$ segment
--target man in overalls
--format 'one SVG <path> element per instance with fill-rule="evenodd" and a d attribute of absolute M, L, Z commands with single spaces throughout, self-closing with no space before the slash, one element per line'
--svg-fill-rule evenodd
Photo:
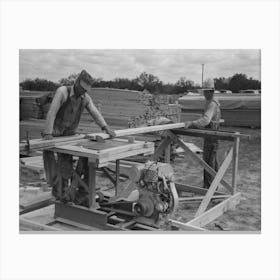
<path fill-rule="evenodd" d="M 221 117 L 221 113 L 220 106 L 219 102 L 213 97 L 214 93 L 214 89 L 202 89 L 206 101 L 205 103 L 204 114 L 198 119 L 194 121 L 190 121 L 186 122 L 185 128 L 204 128 L 214 130 L 219 130 L 219 126 Z M 204 139 L 203 156 L 203 160 L 211 167 L 216 171 L 218 170 L 217 154 L 218 148 L 218 140 L 210 137 L 205 136 Z M 209 188 L 213 180 L 213 176 L 204 169 L 204 188 Z"/>
<path fill-rule="evenodd" d="M 69 136 L 74 135 L 79 124 L 82 113 L 85 107 L 95 121 L 101 128 L 104 131 L 112 137 L 115 137 L 115 132 L 109 128 L 104 119 L 94 104 L 87 92 L 91 90 L 91 86 L 93 83 L 93 79 L 84 69 L 77 78 L 73 86 L 68 87 L 64 86 L 59 87 L 56 92 L 52 101 L 46 120 L 44 132 L 42 134 L 44 140 L 50 140 L 54 137 L 63 136 Z M 44 151 L 43 156 L 47 180 L 52 188 L 52 192 L 55 197 L 67 201 L 72 201 L 80 197 L 82 201 L 74 201 L 78 204 L 87 204 L 84 200 L 86 191 L 82 187 L 78 188 L 78 192 L 72 189 L 72 193 L 67 192 L 69 189 L 69 181 L 71 180 L 73 173 L 73 159 L 71 155 L 59 154 L 58 155 L 57 161 L 53 152 L 49 151 Z M 87 165 L 86 159 L 79 159 L 76 171 L 80 175 L 88 176 L 88 174 L 84 174 L 84 169 Z M 57 170 L 59 169 L 60 171 L 59 176 Z"/>

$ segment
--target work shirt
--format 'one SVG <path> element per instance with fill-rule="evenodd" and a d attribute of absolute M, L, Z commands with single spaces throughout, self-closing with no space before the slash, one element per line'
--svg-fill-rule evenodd
<path fill-rule="evenodd" d="M 57 90 L 51 104 L 47 117 L 46 121 L 44 134 L 65 135 L 61 126 L 65 126 L 69 131 L 74 131 L 77 127 L 80 120 L 81 114 L 85 107 L 97 124 L 101 127 L 103 127 L 107 125 L 104 119 L 98 110 L 95 106 L 90 96 L 86 93 L 78 98 L 74 94 L 74 88 L 72 85 L 70 88 L 70 95 L 66 86 L 60 86 Z M 61 112 L 61 109 L 64 109 L 63 106 L 67 105 L 68 103 L 71 111 L 69 112 Z M 61 115 L 65 119 L 60 121 Z M 65 111 L 69 111 L 69 108 L 66 108 L 65 107 Z"/>
<path fill-rule="evenodd" d="M 205 104 L 204 113 L 200 118 L 192 122 L 192 125 L 199 128 L 208 127 L 216 130 L 219 126 L 219 124 L 221 116 L 220 105 L 219 101 L 213 98 L 214 99 L 208 100 L 206 100 Z"/>

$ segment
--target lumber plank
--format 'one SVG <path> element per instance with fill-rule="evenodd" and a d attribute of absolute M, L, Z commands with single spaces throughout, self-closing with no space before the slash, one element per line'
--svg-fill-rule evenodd
<path fill-rule="evenodd" d="M 233 153 L 233 157 L 232 180 L 232 193 L 233 195 L 236 191 L 237 184 L 238 178 L 238 170 L 239 152 L 239 148 L 240 138 L 236 138 L 234 142 Z M 239 134 L 238 132 L 235 134 Z"/>
<path fill-rule="evenodd" d="M 195 217 L 196 217 L 202 214 L 206 209 L 219 184 L 225 173 L 231 162 L 233 153 L 233 149 L 231 148 L 230 152 L 229 152 L 218 171 L 210 186 L 195 215 Z"/>
<path fill-rule="evenodd" d="M 205 196 L 193 196 L 191 197 L 179 197 L 179 202 L 186 202 L 195 201 L 200 202 L 200 200 L 203 200 Z M 213 199 L 222 199 L 230 197 L 230 195 L 214 195 L 211 197 L 211 201 Z"/>
<path fill-rule="evenodd" d="M 202 227 L 208 224 L 220 216 L 228 210 L 233 209 L 234 209 L 236 205 L 240 202 L 241 195 L 242 194 L 238 192 L 232 196 L 215 206 L 205 212 L 199 216 L 188 222 L 188 225 Z"/>
<path fill-rule="evenodd" d="M 90 226 L 73 221 L 71 221 L 71 220 L 58 217 L 55 220 L 55 222 L 58 222 L 63 224 L 70 225 L 74 227 L 77 227 L 79 231 L 80 230 L 97 231 L 100 231 L 100 228 Z"/>
<path fill-rule="evenodd" d="M 76 134 L 78 135 L 68 136 L 56 137 L 51 140 L 44 140 L 43 138 L 39 139 L 34 139 L 29 141 L 29 149 L 32 150 L 46 149 L 54 147 L 57 145 L 59 145 L 69 142 L 75 143 L 75 142 L 84 138 L 85 138 L 85 135 L 81 134 Z M 20 151 L 26 151 L 28 148 L 26 141 L 22 143 L 20 143 Z"/>
<path fill-rule="evenodd" d="M 88 185 L 89 193 L 89 207 L 90 209 L 94 209 L 97 208 L 98 205 L 96 201 L 96 168 L 96 164 L 92 162 L 89 162 L 88 165 L 89 181 Z"/>
<path fill-rule="evenodd" d="M 168 133 L 169 137 L 186 151 L 190 156 L 201 164 L 212 176 L 216 176 L 216 174 L 217 172 L 212 168 L 202 159 L 195 153 L 191 150 L 189 148 L 185 143 L 174 134 L 170 131 L 166 132 Z M 229 185 L 226 181 L 222 179 L 221 181 L 221 185 L 227 189 L 231 194 L 232 192 L 232 186 Z"/>
<path fill-rule="evenodd" d="M 80 146 L 68 145 L 63 145 L 61 146 L 50 148 L 51 151 L 66 154 L 70 154 L 74 156 L 78 156 L 78 157 L 82 156 L 90 158 L 94 160 L 97 160 L 98 158 L 99 151 L 94 150 L 85 148 Z"/>
<path fill-rule="evenodd" d="M 76 156 L 88 157 L 93 163 L 93 161 L 98 162 L 99 167 L 103 167 L 104 166 L 109 162 L 113 160 L 120 159 L 136 155 L 145 154 L 152 154 L 154 151 L 154 144 L 152 143 L 146 143 L 147 147 L 138 148 L 120 152 L 120 153 L 116 150 L 114 154 L 109 154 L 111 153 L 105 154 L 99 153 L 99 151 L 88 149 L 81 147 L 69 145 L 61 146 L 53 148 L 51 148 L 52 151 L 61 153 L 70 154 Z"/>
<path fill-rule="evenodd" d="M 19 220 L 20 226 L 25 227 L 33 231 L 59 231 L 59 229 L 54 227 L 38 223 L 34 221 L 21 217 L 20 218 Z"/>
<path fill-rule="evenodd" d="M 176 181 L 175 185 L 178 193 L 179 192 L 188 192 L 196 194 L 205 195 L 207 193 L 208 189 L 195 186 L 186 185 L 181 183 L 177 183 Z M 219 191 L 215 191 L 214 195 L 225 195 L 225 193 Z"/>
<path fill-rule="evenodd" d="M 234 133 L 236 132 L 222 131 L 221 130 L 217 131 L 204 129 L 192 129 L 188 128 L 184 129 L 178 128 L 180 129 L 174 129 L 173 131 L 175 134 L 182 135 L 198 137 L 203 137 L 208 135 L 211 136 L 216 137 L 221 140 L 233 141 L 237 138 L 243 138 L 249 140 L 251 136 L 246 134 Z"/>
<path fill-rule="evenodd" d="M 206 230 L 202 228 L 197 226 L 191 225 L 189 223 L 185 223 L 178 221 L 170 219 L 171 224 L 175 226 L 180 228 L 181 230 L 188 231 L 206 231 Z"/>
<path fill-rule="evenodd" d="M 52 204 L 54 201 L 54 199 L 51 193 L 52 192 L 47 192 L 42 194 L 38 197 L 37 197 L 31 201 L 25 202 L 20 203 L 20 209 L 21 207 L 20 214 L 22 214 L 27 213 L 31 211 L 39 209 Z"/>
<path fill-rule="evenodd" d="M 171 146 L 172 145 L 168 144 L 165 149 L 164 152 L 164 159 L 165 163 L 170 163 L 171 151 Z"/>
<path fill-rule="evenodd" d="M 118 158 L 116 161 L 116 166 L 115 181 L 115 193 L 116 197 L 118 195 L 120 190 L 119 189 L 119 184 L 120 168 L 120 161 Z"/>
<path fill-rule="evenodd" d="M 108 156 L 108 158 L 111 154 L 118 153 L 126 152 L 132 150 L 144 148 L 152 145 L 150 144 L 152 143 L 139 142 L 137 143 L 127 143 L 127 145 L 118 146 L 118 147 L 109 148 L 102 150 L 99 151 L 100 156 Z"/>
<path fill-rule="evenodd" d="M 144 127 L 125 129 L 121 130 L 117 130 L 115 131 L 116 135 L 116 137 L 128 136 L 131 135 L 139 134 L 148 133 L 166 130 L 171 130 L 177 128 L 183 128 L 185 125 L 185 123 L 173 123 L 175 124 L 170 124 L 151 126 Z M 95 133 L 93 134 L 88 134 L 87 137 L 88 138 L 92 140 L 96 140 L 96 137 L 99 136 L 104 139 L 109 139 L 110 137 L 108 134 L 104 133 Z"/>
<path fill-rule="evenodd" d="M 145 148 L 137 149 L 119 153 L 113 154 L 107 157 L 103 157 L 99 158 L 99 166 L 101 167 L 108 163 L 109 161 L 126 158 L 133 156 L 140 155 L 149 155 L 154 153 L 154 147 L 153 143 L 150 144 L 153 144 Z"/>
<path fill-rule="evenodd" d="M 195 145 L 194 143 L 190 142 L 186 142 L 182 140 L 183 143 L 187 146 L 188 146 L 191 151 L 197 154 L 201 154 L 203 153 L 202 149 Z M 185 152 L 183 148 L 181 147 L 180 147 L 176 149 L 176 153 L 178 154 L 183 153 Z"/>

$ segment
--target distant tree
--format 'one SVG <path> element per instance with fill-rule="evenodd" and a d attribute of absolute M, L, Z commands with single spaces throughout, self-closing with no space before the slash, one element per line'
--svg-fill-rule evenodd
<path fill-rule="evenodd" d="M 59 84 L 53 82 L 45 79 L 41 79 L 37 78 L 35 79 L 27 79 L 20 83 L 20 87 L 24 90 L 37 91 L 53 91 L 57 89 L 59 85 Z"/>
<path fill-rule="evenodd" d="M 231 77 L 227 78 L 222 77 L 214 79 L 215 85 L 215 89 L 219 90 L 222 89 L 228 89 L 232 91 L 233 92 L 239 92 L 240 90 L 253 89 L 261 89 L 261 82 L 252 78 L 248 78 L 247 75 L 241 73 L 237 73 Z"/>
<path fill-rule="evenodd" d="M 229 86 L 229 80 L 231 79 L 227 78 L 221 77 L 219 78 L 215 78 L 214 81 L 214 85 L 215 89 L 219 90 L 224 89 L 226 89 L 227 90 Z"/>
<path fill-rule="evenodd" d="M 104 88 L 104 82 L 102 78 L 94 78 L 94 81 L 92 87 L 102 87 L 103 86 Z"/>
<path fill-rule="evenodd" d="M 113 80 L 104 80 L 101 78 L 94 78 L 93 87 L 102 87 L 135 90 L 142 91 L 145 89 L 152 93 L 173 94 L 183 93 L 190 90 L 201 88 L 200 84 L 195 84 L 192 80 L 188 80 L 186 77 L 182 77 L 175 83 L 163 83 L 158 77 L 148 73 L 144 72 L 134 79 L 122 78 L 116 78 Z M 214 81 L 215 89 L 228 89 L 234 92 L 238 92 L 239 90 L 254 89 L 261 89 L 261 82 L 252 78 L 248 78 L 245 74 L 239 73 L 227 78 L 223 77 L 215 78 Z M 59 83 L 37 78 L 33 80 L 31 79 L 27 79 L 20 83 L 20 87 L 24 90 L 52 91 L 56 90 L 59 85 L 66 85 L 68 86 L 73 85 L 78 75 L 74 73 L 65 78 L 60 79 Z M 204 83 L 204 87 L 210 86 L 210 80 L 206 79 Z"/>
<path fill-rule="evenodd" d="M 136 79 L 120 78 L 116 78 L 113 82 L 113 83 L 112 87 L 120 89 L 140 90 L 141 90 L 141 86 L 137 83 Z"/>
<path fill-rule="evenodd" d="M 194 82 L 190 80 L 189 80 L 185 77 L 181 77 L 173 86 L 172 94 L 173 93 L 183 93 L 188 91 L 194 89 Z"/>
<path fill-rule="evenodd" d="M 241 90 L 248 89 L 248 80 L 246 75 L 239 73 L 241 74 L 236 74 L 230 79 L 229 84 L 229 89 L 233 92 L 237 92 Z"/>
<path fill-rule="evenodd" d="M 63 78 L 59 80 L 59 84 L 62 85 L 66 86 L 70 86 L 74 85 L 74 83 L 77 78 L 79 74 L 75 73 L 74 73 L 70 75 L 66 78 Z"/>
<path fill-rule="evenodd" d="M 176 93 L 174 84 L 170 83 L 166 83 L 168 84 L 163 84 L 162 87 L 162 94 L 174 94 Z"/>
<path fill-rule="evenodd" d="M 252 89 L 261 89 L 261 82 L 252 78 L 249 78 L 249 80 L 245 74 L 236 74 L 230 79 L 229 84 L 229 89 L 234 92 L 237 92 L 241 90 Z"/>
<path fill-rule="evenodd" d="M 145 73 L 147 72 L 142 72 L 136 79 L 137 84 L 140 86 L 142 90 L 146 89 L 150 91 L 152 93 L 157 93 L 161 91 L 162 89 L 163 84 L 162 81 L 159 80 L 159 78 L 151 74 Z"/>
<path fill-rule="evenodd" d="M 248 81 L 248 88 L 246 89 L 261 89 L 261 82 L 258 80 L 256 80 L 252 78 L 251 77 Z"/>

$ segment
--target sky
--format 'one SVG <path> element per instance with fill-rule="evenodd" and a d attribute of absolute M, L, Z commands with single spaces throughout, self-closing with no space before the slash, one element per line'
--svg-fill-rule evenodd
<path fill-rule="evenodd" d="M 19 52 L 19 76 L 20 82 L 28 78 L 42 78 L 57 82 L 59 79 L 67 77 L 71 74 L 78 73 L 85 68 L 94 78 L 102 78 L 105 80 L 111 80 L 117 78 L 135 78 L 143 71 L 156 76 L 165 83 L 173 83 L 179 80 L 180 77 L 185 77 L 197 83 L 201 83 L 202 64 L 204 64 L 204 79 L 220 77 L 229 77 L 237 73 L 243 73 L 250 77 L 261 80 L 261 51 L 256 49 L 193 49 L 174 49 L 170 50 L 166 49 L 105 49 L 93 50 L 87 49 L 73 50 L 69 49 L 65 50 L 61 49 L 21 49 Z"/>

